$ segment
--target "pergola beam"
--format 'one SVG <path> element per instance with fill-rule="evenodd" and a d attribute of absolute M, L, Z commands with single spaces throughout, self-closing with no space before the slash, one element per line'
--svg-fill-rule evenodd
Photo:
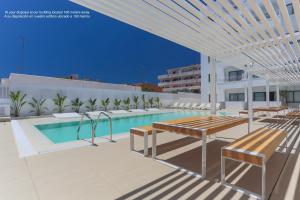
<path fill-rule="evenodd" d="M 200 0 L 126 0 L 70 0 L 74 2 L 154 34 L 204 54 L 215 58 L 219 61 L 224 62 L 229 58 L 234 57 L 241 58 L 237 65 L 236 61 L 229 64 L 242 69 L 249 63 L 249 59 L 256 64 L 251 69 L 251 73 L 262 77 L 272 81 L 277 81 L 285 84 L 290 82 L 297 83 L 300 81 L 300 47 L 299 43 L 300 37 L 300 5 L 299 0 L 292 0 L 292 4 L 294 9 L 294 14 L 288 13 L 287 6 L 283 0 L 269 1 L 255 1 L 249 0 L 245 1 L 235 0 L 228 1 Z M 268 77 L 263 74 L 270 73 Z"/>

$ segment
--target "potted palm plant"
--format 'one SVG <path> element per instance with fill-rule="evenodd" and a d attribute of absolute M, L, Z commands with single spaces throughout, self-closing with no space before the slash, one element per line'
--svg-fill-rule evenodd
<path fill-rule="evenodd" d="M 88 111 L 95 111 L 97 108 L 97 98 L 91 99 L 93 98 L 89 98 L 87 102 L 86 109 L 87 107 Z"/>
<path fill-rule="evenodd" d="M 287 105 L 287 103 L 288 91 L 287 90 L 283 90 L 281 91 L 280 92 L 280 96 L 282 101 L 282 105 Z"/>
<path fill-rule="evenodd" d="M 71 101 L 72 110 L 78 113 L 80 112 L 80 109 L 83 104 L 85 104 L 78 98 L 76 98 Z"/>
<path fill-rule="evenodd" d="M 141 100 L 142 98 L 143 109 L 146 109 L 147 103 L 147 101 L 145 96 L 143 93 Z"/>
<path fill-rule="evenodd" d="M 115 109 L 118 110 L 119 110 L 120 106 L 122 101 L 119 99 L 115 98 L 113 104 L 114 102 Z"/>
<path fill-rule="evenodd" d="M 11 91 L 9 95 L 11 102 L 11 109 L 13 113 L 13 114 L 15 117 L 19 117 L 20 116 L 20 112 L 22 108 L 26 103 L 25 99 L 26 95 L 27 94 L 22 94 L 21 91 L 17 91 L 15 92 Z"/>
<path fill-rule="evenodd" d="M 110 103 L 110 99 L 108 98 L 104 99 L 106 100 L 101 100 L 101 104 L 104 109 L 104 111 L 107 111 L 108 106 Z"/>
<path fill-rule="evenodd" d="M 139 105 L 139 97 L 138 96 L 134 96 L 133 99 L 135 109 L 137 109 Z"/>
<path fill-rule="evenodd" d="M 154 100 L 157 108 L 160 108 L 160 98 L 158 97 L 157 96 Z"/>
<path fill-rule="evenodd" d="M 126 109 L 126 110 L 130 110 L 130 99 L 128 96 L 128 98 L 123 100 L 123 103 Z"/>
<path fill-rule="evenodd" d="M 54 105 L 57 107 L 53 110 L 56 112 L 57 112 L 61 113 L 64 112 L 65 108 L 69 107 L 67 106 L 69 105 L 65 105 L 65 102 L 67 98 L 66 96 L 63 96 L 58 93 L 57 93 L 55 98 L 53 99 Z"/>
<path fill-rule="evenodd" d="M 154 98 L 152 97 L 148 99 L 148 102 L 150 106 L 150 108 L 152 108 L 154 103 Z"/>
<path fill-rule="evenodd" d="M 37 115 L 35 116 L 39 116 L 45 113 L 48 109 L 48 108 L 44 106 L 45 103 L 47 99 L 43 98 L 45 99 L 40 98 L 42 99 L 37 99 L 33 97 L 32 96 L 32 100 L 33 101 L 29 102 L 29 104 L 32 108 L 31 112 L 33 112 Z"/>

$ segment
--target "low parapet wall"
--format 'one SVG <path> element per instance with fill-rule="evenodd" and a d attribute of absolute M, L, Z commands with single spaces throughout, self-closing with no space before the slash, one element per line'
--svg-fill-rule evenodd
<path fill-rule="evenodd" d="M 98 108 L 102 109 L 100 105 L 100 101 L 110 97 L 110 104 L 107 109 L 114 109 L 113 101 L 115 98 L 122 99 L 130 98 L 132 107 L 133 107 L 133 96 L 139 96 L 139 108 L 142 108 L 142 103 L 141 99 L 142 95 L 145 95 L 146 99 L 152 98 L 159 97 L 162 105 L 165 106 L 175 102 L 183 102 L 200 103 L 200 94 L 188 94 L 184 93 L 176 94 L 168 93 L 148 92 L 136 91 L 122 90 L 104 89 L 88 88 L 56 87 L 41 87 L 37 85 L 35 86 L 12 86 L 9 90 L 14 91 L 20 90 L 24 94 L 26 94 L 26 101 L 30 102 L 32 97 L 39 99 L 43 98 L 47 99 L 45 105 L 48 109 L 44 114 L 49 114 L 53 113 L 55 106 L 53 102 L 53 98 L 58 94 L 60 94 L 67 97 L 66 101 L 66 105 L 69 105 L 65 110 L 65 112 L 71 112 L 72 110 L 70 104 L 72 99 L 78 98 L 85 103 L 86 103 L 89 98 L 97 98 L 97 102 Z M 28 103 L 21 109 L 21 116 L 33 115 L 32 110 Z M 81 112 L 87 111 L 86 104 L 81 107 Z M 125 107 L 121 106 L 123 108 Z"/>

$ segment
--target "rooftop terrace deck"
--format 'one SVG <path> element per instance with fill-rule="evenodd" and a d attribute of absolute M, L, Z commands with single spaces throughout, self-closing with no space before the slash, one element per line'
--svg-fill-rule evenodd
<path fill-rule="evenodd" d="M 240 133 L 247 133 L 247 123 L 221 132 L 217 136 L 217 140 L 210 139 L 207 145 L 208 151 L 208 165 L 207 178 L 203 180 L 179 170 L 142 156 L 129 150 L 129 138 L 119 140 L 115 143 L 102 143 L 96 147 L 89 146 L 50 153 L 19 159 L 11 128 L 10 122 L 0 123 L 0 199 L 45 200 L 61 199 L 65 200 L 88 199 L 205 199 L 248 199 L 249 197 L 220 185 L 220 148 L 243 135 Z M 289 144 L 290 154 L 275 153 L 268 162 L 267 169 L 267 180 L 268 186 L 267 191 L 271 200 L 288 199 L 299 199 L 300 191 L 295 189 L 300 187 L 300 139 L 298 135 L 298 123 L 292 123 L 286 128 L 289 132 Z M 160 134 L 157 149 L 158 158 L 167 162 L 196 172 L 201 172 L 201 142 L 195 139 L 173 134 Z M 248 165 L 232 162 L 227 165 L 229 181 L 235 182 L 236 184 L 259 193 L 260 187 L 260 170 L 255 167 L 248 167 Z M 262 122 L 255 121 L 255 129 L 268 124 L 275 128 L 276 124 L 269 124 L 270 120 L 262 120 Z M 143 150 L 143 138 L 136 138 L 136 149 Z"/>

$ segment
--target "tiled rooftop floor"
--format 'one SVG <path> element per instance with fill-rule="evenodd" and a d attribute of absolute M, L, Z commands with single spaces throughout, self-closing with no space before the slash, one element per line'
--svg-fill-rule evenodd
<path fill-rule="evenodd" d="M 217 135 L 217 140 L 211 139 L 208 145 L 208 157 L 207 164 L 208 170 L 207 179 L 202 180 L 188 174 L 142 156 L 137 153 L 129 151 L 129 139 L 119 140 L 115 143 L 102 143 L 95 147 L 90 146 L 66 150 L 19 159 L 11 128 L 9 123 L 0 123 L 0 200 L 33 200 L 37 199 L 44 200 L 79 200 L 86 199 L 90 200 L 109 199 L 216 199 L 224 200 L 231 199 L 249 199 L 249 197 L 224 187 L 219 183 L 220 171 L 220 147 L 247 132 L 247 124 L 224 131 Z M 267 167 L 267 190 L 271 200 L 292 200 L 300 199 L 300 139 L 296 124 L 288 129 L 290 138 L 289 147 L 292 152 L 288 155 L 277 151 L 269 161 Z M 200 172 L 201 166 L 201 142 L 191 138 L 185 138 L 179 135 L 163 133 L 158 135 L 158 158 L 193 171 Z M 233 162 L 227 162 L 227 176 L 229 180 L 254 192 L 260 192 L 260 169 Z M 142 149 L 142 138 L 136 138 L 137 149 Z M 254 126 L 259 127 L 266 124 L 256 122 Z"/>

